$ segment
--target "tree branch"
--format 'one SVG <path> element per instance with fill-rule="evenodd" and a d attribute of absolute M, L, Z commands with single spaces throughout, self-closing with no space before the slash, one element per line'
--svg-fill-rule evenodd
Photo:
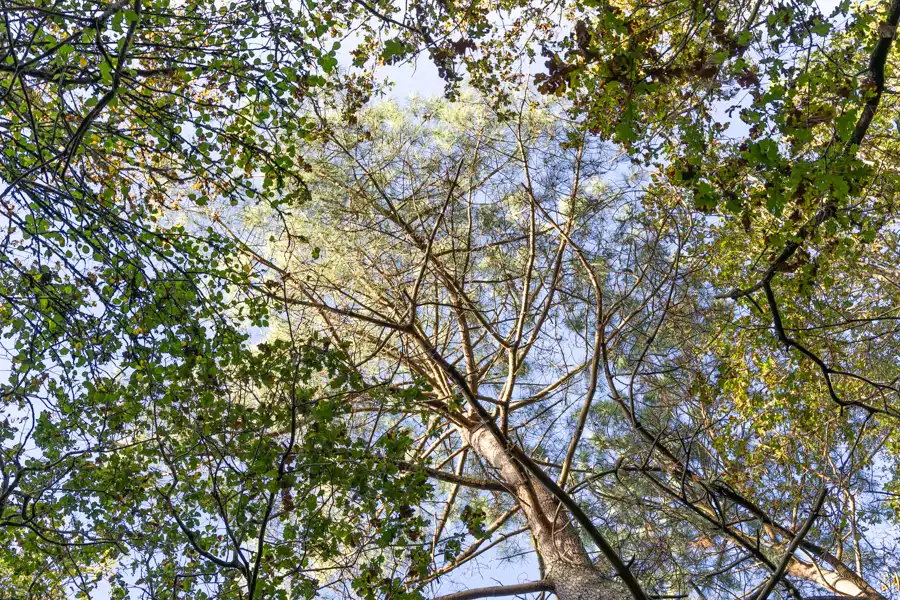
<path fill-rule="evenodd" d="M 433 600 L 471 600 L 479 598 L 511 596 L 549 591 L 553 591 L 554 587 L 552 583 L 544 580 L 521 584 L 502 586 L 495 586 L 462 591 L 455 593 L 437 597 Z"/>
<path fill-rule="evenodd" d="M 827 494 L 827 487 L 823 483 L 816 499 L 812 510 L 809 516 L 788 547 L 785 555 L 757 597 L 757 600 L 766 600 L 784 575 L 787 568 L 795 552 L 810 529 L 819 514 Z"/>
<path fill-rule="evenodd" d="M 492 491 L 510 492 L 505 486 L 498 482 L 473 478 L 429 467 L 421 466 L 414 463 L 403 461 L 398 461 L 397 464 L 399 468 L 410 471 L 422 470 L 432 478 L 470 488 Z"/>

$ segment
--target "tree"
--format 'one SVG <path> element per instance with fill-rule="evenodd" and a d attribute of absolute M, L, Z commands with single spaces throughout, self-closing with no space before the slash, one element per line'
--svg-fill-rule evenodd
<path fill-rule="evenodd" d="M 843 540 L 894 514 L 874 495 L 888 490 L 877 469 L 894 468 L 892 414 L 835 411 L 813 361 L 771 359 L 770 335 L 754 326 L 754 316 L 715 297 L 736 234 L 729 223 L 700 216 L 680 188 L 641 174 L 577 124 L 524 100 L 513 120 L 498 119 L 484 104 L 474 101 L 379 107 L 365 114 L 359 127 L 327 129 L 319 153 L 310 156 L 309 202 L 281 222 L 256 214 L 254 223 L 267 236 L 278 227 L 278 242 L 260 244 L 280 301 L 289 303 L 295 331 L 327 337 L 347 351 L 368 388 L 393 390 L 410 400 L 399 404 L 363 394 L 353 400 L 358 421 L 375 435 L 400 429 L 417 439 L 407 463 L 446 485 L 420 512 L 433 514 L 430 570 L 409 569 L 403 582 L 410 590 L 424 587 L 507 539 L 530 534 L 543 579 L 521 587 L 464 591 L 459 598 L 552 590 L 559 598 L 648 597 L 670 594 L 778 593 L 881 597 L 896 559 L 889 547 L 866 549 Z M 839 360 L 868 360 L 884 342 L 845 341 L 843 326 L 831 323 L 822 329 L 822 342 Z M 865 285 L 865 274 L 850 266 L 840 272 L 849 287 Z M 860 319 L 859 329 L 894 336 L 878 318 Z M 854 399 L 866 393 L 862 385 L 847 391 Z M 871 285 L 859 298 L 872 302 Z"/>
<path fill-rule="evenodd" d="M 246 328 L 266 326 L 271 305 L 244 292 L 254 269 L 232 237 L 215 233 L 212 202 L 286 205 L 293 200 L 271 192 L 287 180 L 300 187 L 297 146 L 306 136 L 306 96 L 335 86 L 362 99 L 372 87 L 366 73 L 344 76 L 335 72 L 337 42 L 363 9 L 337 2 L 332 10 L 254 2 L 136 2 L 3 2 L 0 29 L 0 189 L 4 223 L 0 271 L 0 325 L 4 338 L 0 472 L 0 538 L 5 550 L 0 561 L 0 587 L 6 595 L 37 597 L 87 596 L 110 573 L 115 574 L 114 594 L 132 590 L 147 597 L 212 594 L 261 597 L 287 581 L 311 595 L 314 591 L 297 556 L 326 560 L 337 529 L 323 527 L 325 502 L 289 511 L 275 504 L 305 501 L 330 485 L 334 464 L 307 479 L 288 472 L 305 459 L 292 445 L 300 431 L 316 425 L 343 462 L 351 460 L 328 408 L 338 401 L 319 391 L 340 378 L 340 355 L 309 349 L 309 340 L 273 346 L 267 358 L 251 346 Z M 376 500 L 363 494 L 347 515 L 383 510 L 395 479 L 391 472 L 374 484 L 349 481 L 333 499 L 368 488 L 385 493 Z M 290 517 L 295 530 L 287 540 L 280 526 Z M 350 385 L 345 376 L 332 395 Z M 308 542 L 323 551 L 302 550 Z M 281 565 L 290 558 L 294 574 Z"/>
<path fill-rule="evenodd" d="M 88 596 L 103 582 L 116 594 L 147 597 L 412 596 L 490 547 L 528 532 L 542 562 L 544 579 L 513 588 L 470 591 L 458 597 L 552 591 L 563 598 L 752 592 L 878 597 L 896 588 L 894 552 L 865 529 L 896 520 L 896 294 L 895 151 L 891 59 L 900 3 L 842 4 L 827 18 L 810 4 L 537 3 L 191 2 L 3 2 L 0 29 L 0 196 L 5 223 L 0 262 L 0 319 L 8 378 L 0 387 L 0 590 L 29 597 Z M 464 105 L 421 105 L 412 121 L 373 112 L 357 127 L 360 108 L 377 89 L 369 66 L 406 60 L 423 49 L 438 66 L 452 95 L 466 75 L 498 114 Z M 564 109 L 531 109 L 519 66 L 539 49 L 549 61 L 534 82 L 541 94 L 565 97 Z M 356 43 L 349 72 L 336 69 L 340 42 Z M 339 105 L 341 115 L 321 129 L 316 104 Z M 748 131 L 727 127 L 728 111 L 737 112 Z M 431 490 L 428 477 L 453 487 Z"/>
<path fill-rule="evenodd" d="M 770 307 L 765 319 L 776 334 L 774 340 L 816 364 L 830 388 L 845 367 L 832 364 L 781 329 L 783 307 L 774 288 L 784 272 L 802 289 L 824 264 L 879 237 L 885 213 L 893 213 L 896 176 L 892 55 L 900 13 L 900 2 L 841 2 L 826 16 L 814 2 L 781 3 L 599 2 L 572 1 L 538 6 L 531 2 L 426 4 L 410 15 L 401 30 L 408 54 L 425 47 L 453 85 L 464 70 L 495 105 L 502 106 L 523 82 L 522 61 L 535 61 L 538 49 L 548 60 L 532 79 L 540 92 L 569 99 L 569 112 L 583 120 L 591 133 L 620 144 L 630 158 L 665 174 L 665 181 L 692 198 L 699 212 L 711 212 L 756 234 L 727 272 L 731 279 L 720 293 L 734 300 L 765 303 Z M 871 392 L 890 389 L 892 400 L 897 392 L 890 378 L 876 383 Z M 883 402 L 857 407 L 863 410 L 893 410 Z M 842 407 L 845 402 L 836 390 L 831 398 Z M 435 31 L 451 32 L 436 40 Z M 804 290 L 791 288 L 789 297 Z"/>

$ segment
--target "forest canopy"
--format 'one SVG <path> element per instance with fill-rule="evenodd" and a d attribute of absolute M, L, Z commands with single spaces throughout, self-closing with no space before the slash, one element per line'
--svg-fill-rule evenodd
<path fill-rule="evenodd" d="M 900 157 L 896 36 L 900 2 L 629 1 L 158 0 L 0 0 L 0 346 L 0 598 L 466 600 L 501 596 L 567 600 L 900 598 L 900 216 L 895 195 Z M 444 84 L 429 97 L 391 99 L 384 73 L 430 64 Z"/>

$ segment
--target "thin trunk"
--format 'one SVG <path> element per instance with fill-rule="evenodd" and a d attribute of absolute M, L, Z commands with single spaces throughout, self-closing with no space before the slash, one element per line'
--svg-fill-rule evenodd
<path fill-rule="evenodd" d="M 870 586 L 860 585 L 848 577 L 841 576 L 838 572 L 830 570 L 824 567 L 796 559 L 792 559 L 786 571 L 789 575 L 812 582 L 825 589 L 844 597 L 870 599 L 874 600 L 885 598 Z"/>

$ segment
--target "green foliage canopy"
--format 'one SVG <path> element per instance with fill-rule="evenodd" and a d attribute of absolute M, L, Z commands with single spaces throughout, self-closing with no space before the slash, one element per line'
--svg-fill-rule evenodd
<path fill-rule="evenodd" d="M 492 544 L 530 532 L 543 579 L 513 592 L 553 591 L 564 600 L 609 595 L 722 594 L 757 588 L 796 597 L 807 591 L 874 598 L 897 593 L 896 558 L 887 545 L 873 546 L 864 530 L 896 521 L 897 309 L 896 137 L 893 55 L 900 2 L 842 2 L 827 16 L 812 2 L 421 2 L 93 1 L 4 2 L 0 6 L 0 216 L 4 221 L 0 274 L 0 331 L 4 340 L 0 466 L 0 591 L 26 597 L 89 596 L 105 586 L 114 597 L 416 597 Z M 410 106 L 408 115 L 360 111 L 377 89 L 372 69 L 427 54 L 456 96 L 464 79 L 483 94 L 484 104 Z M 338 65 L 342 43 L 354 46 L 352 65 Z M 533 78 L 521 74 L 540 55 L 547 61 Z M 564 102 L 548 110 L 534 93 Z"/>

